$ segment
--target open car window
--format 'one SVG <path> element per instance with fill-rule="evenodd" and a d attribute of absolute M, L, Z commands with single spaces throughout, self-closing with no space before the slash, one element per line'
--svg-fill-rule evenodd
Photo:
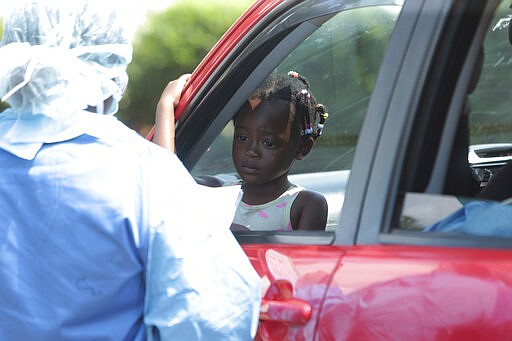
<path fill-rule="evenodd" d="M 325 104 L 329 114 L 322 136 L 317 140 L 313 149 L 304 159 L 294 163 L 289 180 L 310 190 L 318 191 L 326 197 L 329 207 L 327 230 L 334 230 L 338 222 L 358 138 L 381 64 L 392 32 L 401 8 L 395 5 L 383 5 L 348 9 L 333 15 L 309 36 L 308 36 L 271 71 L 281 73 L 296 71 L 305 76 L 311 84 L 311 89 L 318 102 Z M 229 122 L 191 171 L 194 176 L 205 184 L 216 185 L 226 185 L 239 183 L 239 179 L 231 160 L 231 151 L 233 135 L 233 123 Z"/>

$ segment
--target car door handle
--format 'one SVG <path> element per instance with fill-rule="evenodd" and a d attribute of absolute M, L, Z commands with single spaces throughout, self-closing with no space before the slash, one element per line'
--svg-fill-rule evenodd
<path fill-rule="evenodd" d="M 308 302 L 298 299 L 293 298 L 293 286 L 288 280 L 277 280 L 270 285 L 270 286 L 262 301 L 260 311 L 260 321 L 270 321 L 283 322 L 290 325 L 305 325 L 310 320 L 312 312 L 312 307 Z"/>
<path fill-rule="evenodd" d="M 260 320 L 265 321 L 277 321 L 286 323 L 292 325 L 305 325 L 310 320 L 312 311 L 311 305 L 307 302 L 295 299 L 281 300 L 270 300 L 263 298 L 262 300 L 260 312 Z"/>

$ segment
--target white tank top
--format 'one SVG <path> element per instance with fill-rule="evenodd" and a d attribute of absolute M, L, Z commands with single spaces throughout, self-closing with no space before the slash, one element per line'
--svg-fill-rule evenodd
<path fill-rule="evenodd" d="M 234 218 L 233 223 L 241 225 L 246 227 L 250 230 L 257 231 L 292 231 L 291 216 L 290 214 L 292 205 L 300 192 L 305 188 L 292 184 L 281 196 L 267 203 L 256 205 L 250 205 L 241 201 L 238 207 Z"/>

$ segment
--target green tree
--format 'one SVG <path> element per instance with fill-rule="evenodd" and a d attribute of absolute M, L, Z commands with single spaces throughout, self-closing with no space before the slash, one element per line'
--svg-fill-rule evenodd
<path fill-rule="evenodd" d="M 224 33 L 253 1 L 249 0 L 235 0 L 229 1 L 217 0 L 189 1 L 183 0 L 174 4 L 165 11 L 150 15 L 145 25 L 138 31 L 134 41 L 134 51 L 133 60 L 127 69 L 130 79 L 127 91 L 121 102 L 118 117 L 129 126 L 145 135 L 154 122 L 154 113 L 160 93 L 168 82 L 182 74 L 192 72 L 202 59 Z"/>

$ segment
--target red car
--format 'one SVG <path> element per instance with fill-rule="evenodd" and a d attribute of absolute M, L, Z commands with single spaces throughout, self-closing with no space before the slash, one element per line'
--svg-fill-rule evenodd
<path fill-rule="evenodd" d="M 512 239 L 505 234 L 493 234 L 494 217 L 506 219 L 506 215 L 493 215 L 478 226 L 484 233 L 430 231 L 429 227 L 477 199 L 478 192 L 508 159 L 499 157 L 497 162 L 483 162 L 497 153 L 478 154 L 482 163 L 468 163 L 469 145 L 512 143 L 512 47 L 509 41 L 508 24 L 512 15 L 509 0 L 260 0 L 247 10 L 215 46 L 194 72 L 178 108 L 177 153 L 194 176 L 227 180 L 237 176 L 231 161 L 232 116 L 262 80 L 273 71 L 298 71 L 307 77 L 318 100 L 328 106 L 330 116 L 323 134 L 310 154 L 294 166 L 292 181 L 324 194 L 329 204 L 327 230 L 312 232 L 234 232 L 265 285 L 257 340 L 512 340 Z M 512 227 L 512 218 L 504 228 Z"/>

